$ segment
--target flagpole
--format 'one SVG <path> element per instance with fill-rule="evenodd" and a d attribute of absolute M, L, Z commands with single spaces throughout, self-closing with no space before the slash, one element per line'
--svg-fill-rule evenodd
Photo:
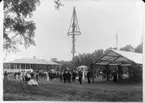
<path fill-rule="evenodd" d="M 118 51 L 118 32 L 116 35 L 116 47 Z"/>

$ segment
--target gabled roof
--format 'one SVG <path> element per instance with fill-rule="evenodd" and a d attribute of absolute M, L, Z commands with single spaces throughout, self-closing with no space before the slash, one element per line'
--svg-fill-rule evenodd
<path fill-rule="evenodd" d="M 94 62 L 97 63 L 105 63 L 103 62 L 108 63 L 113 63 L 111 62 L 119 63 L 122 62 L 120 63 L 124 62 L 122 63 L 128 63 L 133 62 L 137 64 L 142 64 L 143 62 L 143 54 L 141 53 L 130 52 L 118 50 L 114 50 L 113 49 L 109 50 L 106 54 L 103 55 Z"/>
<path fill-rule="evenodd" d="M 61 65 L 52 61 L 48 61 L 43 59 L 38 59 L 26 58 L 22 58 L 20 59 L 16 59 L 12 61 L 8 62 L 3 62 L 6 63 L 14 63 L 27 64 L 41 64 L 54 65 Z"/>

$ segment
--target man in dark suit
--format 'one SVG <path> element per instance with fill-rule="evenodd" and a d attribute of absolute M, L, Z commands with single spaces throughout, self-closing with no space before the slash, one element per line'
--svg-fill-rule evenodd
<path fill-rule="evenodd" d="M 74 70 L 72 73 L 72 82 L 75 82 L 76 78 L 76 74 Z"/>
<path fill-rule="evenodd" d="M 67 71 L 64 71 L 63 76 L 64 83 L 67 83 Z"/>
<path fill-rule="evenodd" d="M 82 71 L 79 71 L 79 81 L 81 85 L 82 83 Z"/>
<path fill-rule="evenodd" d="M 91 74 L 90 76 L 90 71 L 88 71 L 87 76 L 88 82 L 90 85 L 90 78 Z"/>

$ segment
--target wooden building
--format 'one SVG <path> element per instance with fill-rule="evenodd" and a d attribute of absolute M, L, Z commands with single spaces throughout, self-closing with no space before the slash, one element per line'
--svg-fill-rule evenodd
<path fill-rule="evenodd" d="M 61 68 L 61 64 L 56 63 L 52 61 L 48 61 L 43 59 L 39 59 L 33 58 L 34 59 L 30 58 L 23 58 L 19 59 L 16 59 L 12 61 L 6 62 L 3 63 L 4 72 L 5 71 L 13 72 L 23 70 L 32 69 L 36 71 L 37 70 L 50 70 L 52 69 L 57 71 Z"/>
<path fill-rule="evenodd" d="M 96 69 L 95 67 L 98 66 L 105 66 L 107 68 L 114 68 L 112 67 L 119 69 L 121 69 L 127 73 L 131 73 L 136 71 L 135 70 L 139 71 L 142 74 L 143 57 L 143 54 L 141 53 L 129 52 L 127 51 L 115 50 L 112 49 L 110 50 L 106 53 L 96 60 L 94 61 L 94 70 Z M 127 70 L 129 72 L 126 72 L 126 68 Z M 138 76 L 137 72 L 136 73 Z"/>

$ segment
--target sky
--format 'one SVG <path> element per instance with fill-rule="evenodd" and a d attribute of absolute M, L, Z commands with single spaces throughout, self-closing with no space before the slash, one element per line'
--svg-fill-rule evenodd
<path fill-rule="evenodd" d="M 141 43 L 142 31 L 142 2 L 139 0 L 62 0 L 64 7 L 62 7 L 58 10 L 55 9 L 54 4 L 54 0 L 41 0 L 41 4 L 37 7 L 35 13 L 34 11 L 32 19 L 36 23 L 35 40 L 36 46 L 31 46 L 27 49 L 23 48 L 22 47 L 20 52 L 8 54 L 5 61 L 8 61 L 19 58 L 33 58 L 33 57 L 46 59 L 50 60 L 52 58 L 56 58 L 59 60 L 71 60 L 72 58 L 71 49 L 72 51 L 72 38 L 69 36 L 67 34 L 71 19 L 73 8 L 75 5 L 79 25 L 81 33 L 81 35 L 76 37 L 76 56 L 80 53 L 91 53 L 98 49 L 106 49 L 110 47 L 116 47 L 116 34 L 118 33 L 118 48 L 131 44 L 134 48 Z"/>

